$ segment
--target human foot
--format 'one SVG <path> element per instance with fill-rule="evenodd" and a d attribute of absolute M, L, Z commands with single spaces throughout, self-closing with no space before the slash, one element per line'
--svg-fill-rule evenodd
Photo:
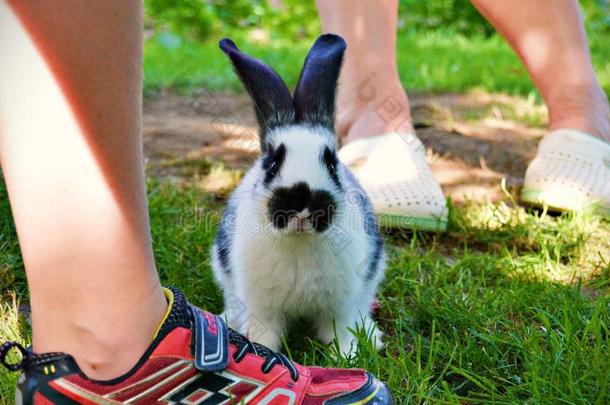
<path fill-rule="evenodd" d="M 323 404 L 392 404 L 393 400 L 386 386 L 362 369 L 331 369 L 300 366 L 281 354 L 272 351 L 227 328 L 223 319 L 188 304 L 182 294 L 173 289 L 171 310 L 146 353 L 127 374 L 109 381 L 98 381 L 87 378 L 80 370 L 71 356 L 63 353 L 34 354 L 15 343 L 7 343 L 0 347 L 0 362 L 13 371 L 22 370 L 24 374 L 18 386 L 17 403 L 29 404 L 126 403 L 144 404 L 159 403 L 199 403 L 203 401 L 220 404 L 248 403 Z M 6 357 L 9 351 L 16 349 L 22 351 L 22 360 L 16 364 L 9 364 Z"/>
<path fill-rule="evenodd" d="M 610 144 L 598 138 L 583 132 L 571 129 L 559 129 L 549 133 L 540 143 L 536 157 L 529 165 L 525 176 L 521 199 L 525 203 L 536 206 L 546 206 L 553 210 L 564 211 L 575 211 L 592 210 L 610 218 Z"/>
<path fill-rule="evenodd" d="M 445 231 L 447 226 L 447 205 L 441 188 L 429 167 L 424 146 L 414 133 L 405 133 L 391 132 L 384 135 L 352 142 L 341 148 L 338 155 L 341 161 L 349 166 L 367 194 L 382 226 L 396 228 L 418 229 L 428 231 Z"/>
<path fill-rule="evenodd" d="M 356 87 L 340 90 L 337 122 L 339 134 L 344 145 L 339 152 L 339 157 L 344 164 L 348 165 L 359 181 L 369 197 L 382 225 L 387 227 L 408 228 L 437 231 L 447 229 L 447 205 L 441 188 L 431 171 L 427 162 L 425 147 L 416 136 L 412 125 L 407 96 L 398 82 L 388 84 L 371 74 Z"/>
<path fill-rule="evenodd" d="M 606 95 L 597 83 L 587 86 L 562 86 L 546 99 L 550 118 L 550 131 L 540 143 L 537 154 L 528 167 L 521 196 L 523 202 L 536 206 L 546 206 L 557 211 L 579 211 L 592 209 L 610 218 L 610 107 Z"/>

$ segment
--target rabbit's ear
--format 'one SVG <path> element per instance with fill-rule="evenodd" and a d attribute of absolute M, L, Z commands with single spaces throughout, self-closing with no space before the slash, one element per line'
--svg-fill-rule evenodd
<path fill-rule="evenodd" d="M 325 34 L 318 38 L 307 55 L 294 95 L 294 101 L 297 117 L 297 122 L 314 125 L 321 125 L 334 131 L 334 117 L 336 89 L 346 45 L 345 41 L 339 35 Z"/>
<path fill-rule="evenodd" d="M 232 40 L 226 38 L 219 41 L 219 46 L 229 57 L 237 74 L 253 100 L 256 114 L 260 128 L 260 142 L 262 151 L 266 150 L 265 136 L 272 128 L 295 123 L 295 112 L 292 97 L 286 85 L 277 73 L 264 63 L 240 51 Z"/>

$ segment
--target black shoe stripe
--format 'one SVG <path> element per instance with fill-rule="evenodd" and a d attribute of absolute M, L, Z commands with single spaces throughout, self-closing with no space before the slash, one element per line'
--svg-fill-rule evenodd
<path fill-rule="evenodd" d="M 39 393 L 54 404 L 59 405 L 79 405 L 79 403 L 75 401 L 45 384 L 41 386 L 38 390 Z"/>

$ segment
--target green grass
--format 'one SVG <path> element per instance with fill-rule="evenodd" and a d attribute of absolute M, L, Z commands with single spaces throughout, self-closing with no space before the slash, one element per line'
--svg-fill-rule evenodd
<path fill-rule="evenodd" d="M 373 350 L 361 331 L 362 345 L 355 359 L 337 358 L 336 350 L 312 341 L 293 331 L 289 337 L 291 357 L 306 364 L 365 367 L 388 382 L 399 403 L 575 403 L 610 404 L 610 223 L 594 217 L 572 214 L 557 217 L 524 211 L 508 197 L 502 204 L 472 203 L 452 208 L 448 232 L 442 235 L 392 232 L 385 235 L 390 259 L 385 283 L 380 293 L 379 323 L 386 334 L 387 347 L 380 354 Z M 398 63 L 401 80 L 408 90 L 439 92 L 467 92 L 474 89 L 530 96 L 536 94 L 523 66 L 500 37 L 468 37 L 443 30 L 432 32 L 405 31 L 398 38 Z M 162 282 L 181 288 L 193 303 L 217 313 L 222 309 L 222 294 L 214 284 L 209 262 L 209 250 L 225 201 L 223 197 L 204 193 L 194 185 L 177 186 L 153 179 L 149 183 L 150 211 L 155 254 Z M 155 35 L 146 41 L 144 55 L 146 93 L 169 87 L 187 92 L 195 88 L 241 91 L 241 86 L 216 42 L 190 43 Z M 18 314 L 19 305 L 29 301 L 24 271 L 4 184 L 0 181 L 0 342 L 13 339 L 28 345 L 31 336 L 29 326 Z M 276 39 L 271 46 L 252 42 L 235 35 L 241 48 L 271 65 L 294 87 L 311 40 L 296 44 Z M 605 34 L 589 32 L 592 57 L 599 79 L 606 92 L 610 94 L 610 47 Z M 17 375 L 0 368 L 0 404 L 12 404 Z M 182 174 L 210 169 L 205 161 L 191 167 L 181 167 Z M 538 116 L 531 118 L 535 126 L 540 124 Z"/>
<path fill-rule="evenodd" d="M 380 296 L 379 322 L 386 334 L 387 348 L 378 354 L 364 341 L 356 359 L 337 359 L 334 350 L 302 337 L 290 338 L 292 358 L 307 364 L 365 367 L 389 383 L 399 404 L 455 402 L 476 403 L 580 403 L 601 404 L 610 403 L 610 224 L 597 218 L 574 214 L 557 217 L 530 213 L 508 201 L 500 204 L 470 204 L 452 209 L 448 234 L 442 235 L 386 233 L 390 264 Z M 224 200 L 191 186 L 178 187 L 153 179 L 149 184 L 150 207 L 155 253 L 163 282 L 181 288 L 194 303 L 212 311 L 222 310 L 221 294 L 212 281 L 208 252 Z M 26 288 L 13 226 L 10 220 L 5 188 L 0 184 L 0 281 L 3 303 L 0 309 L 0 339 L 29 340 L 28 326 L 17 320 L 14 295 L 22 302 L 27 302 Z M 16 376 L 0 369 L 0 403 L 11 404 Z"/>
<path fill-rule="evenodd" d="M 500 37 L 470 37 L 443 31 L 426 32 L 408 31 L 400 34 L 398 40 L 398 63 L 400 76 L 405 88 L 410 90 L 440 92 L 463 92 L 481 88 L 487 91 L 524 95 L 534 94 L 535 90 L 525 70 L 512 51 Z M 144 54 L 145 76 L 145 89 L 149 92 L 168 87 L 187 90 L 197 86 L 215 90 L 224 89 L 239 90 L 239 84 L 226 59 L 217 46 L 217 40 L 201 43 L 188 43 L 156 36 L 146 42 Z M 239 37 L 236 41 L 242 49 L 263 60 L 277 70 L 290 86 L 294 86 L 311 40 L 305 40 L 297 44 L 276 40 L 270 45 L 255 44 Z M 606 92 L 610 94 L 610 48 L 607 44 L 607 35 L 591 31 L 589 38 L 593 60 L 599 80 Z"/>

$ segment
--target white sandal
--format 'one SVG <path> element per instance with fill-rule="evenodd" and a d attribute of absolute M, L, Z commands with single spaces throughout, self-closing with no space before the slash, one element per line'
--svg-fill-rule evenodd
<path fill-rule="evenodd" d="M 400 133 L 392 132 L 380 136 L 351 142 L 339 150 L 339 159 L 350 168 L 368 195 L 377 214 L 381 225 L 386 227 L 411 228 L 434 231 L 444 231 L 447 227 L 447 204 L 441 188 L 428 165 L 424 146 L 414 133 Z"/>
<path fill-rule="evenodd" d="M 536 156 L 529 166 L 526 173 L 521 198 L 523 202 L 537 206 L 546 206 L 552 209 L 562 211 L 579 211 L 592 209 L 606 217 L 610 217 L 610 144 L 583 132 L 569 129 L 560 129 L 549 134 L 540 142 Z"/>

